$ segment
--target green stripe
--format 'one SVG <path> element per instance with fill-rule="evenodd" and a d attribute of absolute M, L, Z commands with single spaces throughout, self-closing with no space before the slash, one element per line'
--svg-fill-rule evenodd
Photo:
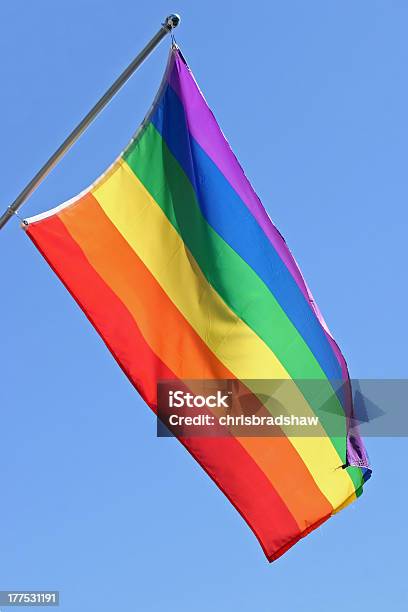
<path fill-rule="evenodd" d="M 325 380 L 326 376 L 314 356 L 269 289 L 246 262 L 223 240 L 206 221 L 202 214 L 193 188 L 188 178 L 154 126 L 150 122 L 139 137 L 124 154 L 124 159 L 166 215 L 193 255 L 206 278 L 227 304 L 266 344 L 274 353 L 293 379 L 310 379 Z M 346 456 L 346 427 L 343 409 L 336 396 L 332 395 L 331 406 L 325 406 L 329 419 L 336 415 L 344 421 L 344 435 L 331 437 L 332 442 L 344 464 Z M 308 404 L 317 411 L 317 398 L 307 397 Z M 320 420 L 324 428 L 325 415 L 319 413 Z M 361 483 L 352 478 L 357 487 Z"/>
<path fill-rule="evenodd" d="M 350 466 L 346 468 L 349 475 L 356 489 L 355 493 L 357 498 L 361 496 L 363 492 L 363 485 L 364 485 L 362 469 L 357 466 Z"/>

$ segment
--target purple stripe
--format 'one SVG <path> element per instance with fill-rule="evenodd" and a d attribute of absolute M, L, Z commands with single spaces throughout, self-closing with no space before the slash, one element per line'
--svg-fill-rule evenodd
<path fill-rule="evenodd" d="M 192 74 L 184 62 L 179 53 L 176 53 L 175 62 L 169 73 L 168 79 L 172 87 L 176 92 L 183 103 L 190 133 L 217 166 L 253 215 L 296 281 L 305 297 L 309 299 L 308 293 L 304 280 L 296 263 L 280 233 L 276 229 L 246 176 L 223 134 L 213 114 L 209 108 Z"/>

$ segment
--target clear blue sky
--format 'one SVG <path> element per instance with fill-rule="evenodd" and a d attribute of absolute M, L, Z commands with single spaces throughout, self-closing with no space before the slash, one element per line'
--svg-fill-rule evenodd
<path fill-rule="evenodd" d="M 290 245 L 347 360 L 353 377 L 407 377 L 407 180 L 406 169 L 408 88 L 406 78 L 408 5 L 405 0 L 218 1 L 186 2 L 111 0 L 16 0 L 0 3 L 1 203 L 5 207 L 171 11 L 179 11 L 183 20 L 176 36 L 218 120 L 270 214 Z M 285 556 L 270 566 L 251 532 L 219 491 L 175 439 L 156 439 L 154 417 L 130 386 L 79 309 L 13 220 L 0 236 L 1 276 L 1 418 L 0 589 L 60 589 L 63 611 L 109 612 L 113 611 L 243 612 L 280 610 L 314 612 L 406 611 L 408 602 L 406 568 L 408 494 L 404 485 L 407 439 L 368 439 L 367 444 L 375 472 L 361 499 L 290 550 Z M 121 151 L 149 106 L 164 69 L 169 41 L 160 47 L 25 206 L 26 217 L 50 208 L 85 188 Z"/>

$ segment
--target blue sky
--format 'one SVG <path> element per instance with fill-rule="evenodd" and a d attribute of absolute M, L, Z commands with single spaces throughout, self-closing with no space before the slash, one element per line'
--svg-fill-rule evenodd
<path fill-rule="evenodd" d="M 67 2 L 14 0 L 0 5 L 0 34 L 2 207 L 9 203 L 172 10 L 181 13 L 183 22 L 175 34 L 220 124 L 262 200 L 298 260 L 314 295 L 347 359 L 353 377 L 407 377 L 406 270 L 407 191 L 406 164 L 408 89 L 406 84 L 408 4 L 403 0 L 320 0 L 232 2 L 132 2 L 128 0 L 71 0 Z M 368 439 L 367 445 L 375 471 L 361 499 L 301 542 L 270 566 L 255 539 L 231 505 L 174 439 L 157 439 L 155 419 L 130 386 L 79 309 L 13 220 L 0 235 L 1 284 L 1 420 L 0 589 L 60 589 L 62 611 L 203 611 L 301 610 L 316 612 L 407 610 L 408 600 L 406 578 L 406 509 L 408 501 L 403 473 L 407 439 Z M 149 106 L 164 69 L 169 41 L 160 47 L 34 195 L 24 209 L 26 216 L 41 212 L 76 194 L 96 178 L 124 147 Z"/>

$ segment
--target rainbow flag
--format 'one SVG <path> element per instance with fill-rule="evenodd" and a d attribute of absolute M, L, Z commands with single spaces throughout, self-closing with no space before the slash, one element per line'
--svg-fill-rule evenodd
<path fill-rule="evenodd" d="M 157 408 L 157 383 L 161 380 L 219 379 L 243 381 L 260 380 L 337 379 L 349 381 L 346 362 L 331 335 L 282 236 L 273 225 L 228 144 L 179 49 L 173 45 L 163 80 L 152 108 L 124 152 L 98 180 L 81 194 L 52 210 L 26 220 L 25 231 L 84 312 L 132 384 L 155 412 Z M 325 434 L 317 436 L 263 436 L 179 437 L 182 443 L 224 493 L 250 526 L 270 562 L 359 495 L 369 472 L 365 450 L 358 436 L 349 437 L 350 397 L 343 393 L 338 399 L 344 424 L 341 436 Z M 313 414 L 313 402 L 302 396 L 308 413 Z"/>

